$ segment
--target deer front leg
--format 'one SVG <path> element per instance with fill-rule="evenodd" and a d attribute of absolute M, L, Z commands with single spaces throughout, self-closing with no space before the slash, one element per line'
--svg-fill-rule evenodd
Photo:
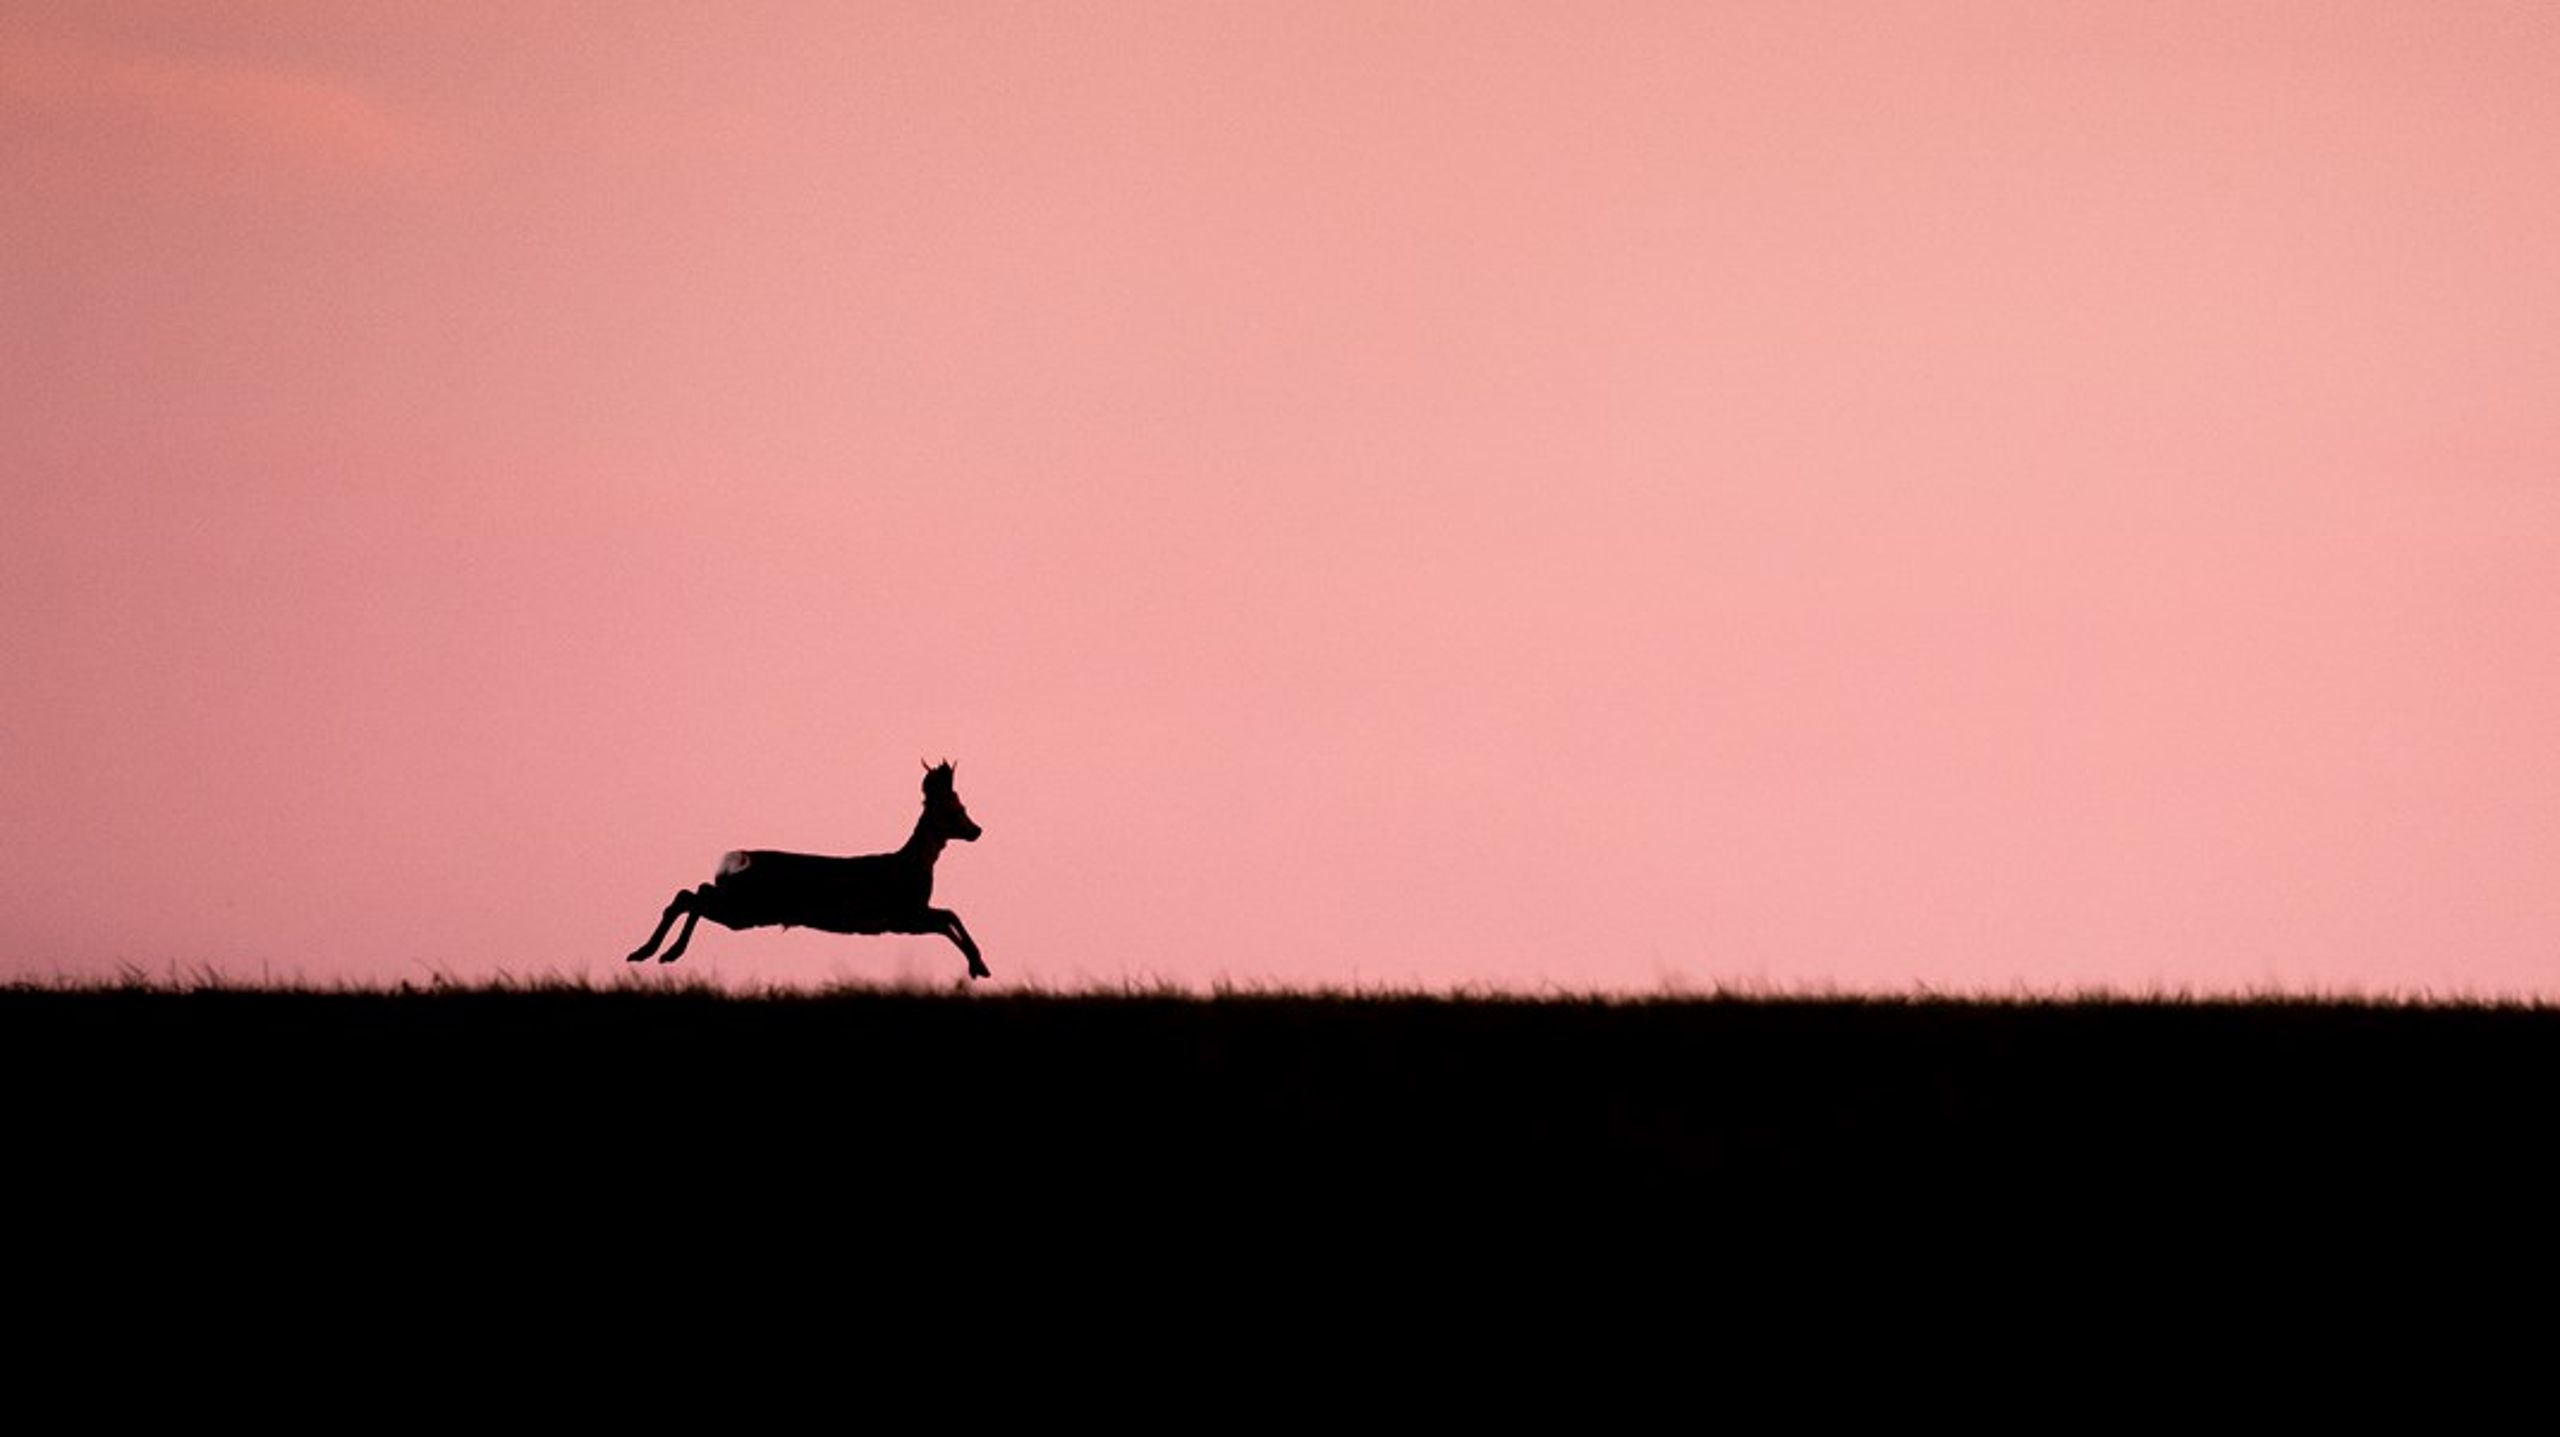
<path fill-rule="evenodd" d="M 691 891 L 679 891 L 666 907 L 654 931 L 640 948 L 629 955 L 626 961 L 636 963 L 648 959 L 656 950 L 678 917 L 691 912 Z M 686 930 L 690 934 L 690 924 Z M 683 946 L 680 939 L 678 947 Z"/>
<path fill-rule="evenodd" d="M 970 978 L 975 979 L 991 976 L 991 972 L 983 962 L 977 946 L 954 911 L 942 909 L 927 909 L 927 915 L 937 925 L 936 930 L 948 936 L 963 952 L 968 961 Z"/>

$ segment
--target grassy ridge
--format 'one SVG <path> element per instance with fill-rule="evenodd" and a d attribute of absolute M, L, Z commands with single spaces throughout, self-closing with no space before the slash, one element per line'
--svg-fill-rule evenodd
<path fill-rule="evenodd" d="M 112 1350 L 150 1332 L 395 1354 L 431 1382 L 498 1354 L 633 1393 L 710 1340 L 861 1384 L 928 1348 L 1013 1384 L 1030 1351 L 1149 1385 L 1263 1354 L 1278 1364 L 1252 1393 L 1351 1363 L 1475 1373 L 1505 1392 L 1571 1340 L 1720 1389 L 1756 1349 L 1830 1362 L 1871 1322 L 1870 1349 L 2013 1375 L 2071 1355 L 2220 1349 L 2255 1367 L 2290 1333 L 2421 1328 L 2472 1308 L 2463 1284 L 2532 1295 L 2515 1256 L 2542 1244 L 2555 1190 L 2545 1136 L 2560 1112 L 2560 1010 L 2355 1004 L 861 994 L 729 998 L 704 991 L 0 991 L 6 1189 L 19 1308 Z M 1854 1360 L 1801 1389 L 1816 1400 L 1861 1380 Z"/>
<path fill-rule="evenodd" d="M 1579 1198 L 1679 1204 L 1862 1186 L 1913 1196 L 2141 1194 L 2168 1203 L 2225 1195 L 2513 1184 L 2544 1165 L 2538 1134 L 2560 1108 L 2560 1010 L 2309 1002 L 2025 1002 L 1702 999 L 1627 1003 L 1308 996 L 948 996 L 869 992 L 741 999 L 697 991 L 443 990 L 415 993 L 20 991 L 0 993 L 0 1071 L 20 1102 L 23 1145 L 124 1192 L 230 1172 L 245 1182 L 463 1206 L 536 1191 L 676 1205 L 752 1200 L 790 1207 L 891 1192 L 966 1210 L 1160 1202 L 1168 1213 L 1239 1201 L 1307 1205 L 1496 1200 L 1522 1211 Z"/>
<path fill-rule="evenodd" d="M 606 1368 L 669 1360 L 701 1335 L 819 1343 L 821 1364 L 867 1349 L 866 1331 L 1088 1350 L 1147 1372 L 1252 1353 L 1406 1352 L 1456 1333 L 1567 1333 L 1613 1321 L 1694 1349 L 1719 1330 L 1813 1352 L 1881 1296 L 1905 1312 L 1892 1340 L 2085 1344 L 2112 1328 L 2144 1342 L 2222 1322 L 2248 1351 L 2296 1319 L 2417 1321 L 2446 1302 L 2376 1305 L 2375 1292 L 2457 1273 L 2495 1283 L 2547 1223 L 2554 1190 L 2545 1140 L 2560 1101 L 2560 1011 L 2319 1003 L 2015 1003 L 1720 999 L 1627 1003 L 1407 998 L 843 994 L 739 999 L 701 992 L 453 989 L 412 994 L 0 990 L 9 1216 L 27 1299 L 65 1331 L 115 1333 L 173 1301 L 200 1302 L 189 1331 L 234 1325 L 245 1293 L 372 1342 L 409 1329 L 403 1351 L 619 1343 Z"/>

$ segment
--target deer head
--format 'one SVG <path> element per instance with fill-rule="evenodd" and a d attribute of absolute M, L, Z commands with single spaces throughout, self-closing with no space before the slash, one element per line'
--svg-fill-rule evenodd
<path fill-rule="evenodd" d="M 981 826 L 971 820 L 955 789 L 955 765 L 946 760 L 938 766 L 927 764 L 922 787 L 927 819 L 942 836 L 963 841 L 976 841 L 982 834 Z"/>

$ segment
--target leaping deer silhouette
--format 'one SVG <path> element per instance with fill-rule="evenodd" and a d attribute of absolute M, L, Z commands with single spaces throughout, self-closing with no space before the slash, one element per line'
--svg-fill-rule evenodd
<path fill-rule="evenodd" d="M 948 761 L 928 767 L 923 782 L 924 809 L 906 845 L 893 852 L 853 857 L 835 857 L 762 850 L 726 853 L 713 881 L 675 894 L 646 944 L 628 956 L 631 963 L 649 959 L 679 916 L 685 926 L 658 960 L 672 963 L 682 956 L 701 918 L 734 930 L 768 926 L 795 926 L 842 934 L 938 934 L 949 937 L 966 957 L 971 979 L 990 977 L 978 948 L 955 912 L 930 906 L 934 865 L 948 840 L 975 841 L 983 831 L 968 815 L 954 788 L 955 766 Z"/>

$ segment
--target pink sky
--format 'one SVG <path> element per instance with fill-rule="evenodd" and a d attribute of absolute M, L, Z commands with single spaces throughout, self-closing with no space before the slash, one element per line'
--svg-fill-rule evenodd
<path fill-rule="evenodd" d="M 947 853 L 938 882 L 1004 981 L 1961 985 L 2560 989 L 2560 12 L 2536 3 L 1718 4 L 274 4 L 0 4 L 0 851 L 18 880 L 0 934 L 0 977 L 195 966 L 330 979 L 616 974 L 667 898 L 740 845 L 857 853 L 895 846 L 916 816 L 919 757 L 950 756 L 985 840 Z M 682 967 L 744 980 L 959 975 L 941 940 L 705 931 Z"/>

